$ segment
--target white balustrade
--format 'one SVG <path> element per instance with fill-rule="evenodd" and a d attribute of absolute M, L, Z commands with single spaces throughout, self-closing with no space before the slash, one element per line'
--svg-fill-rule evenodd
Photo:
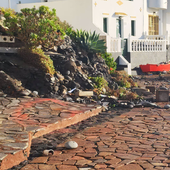
<path fill-rule="evenodd" d="M 110 37 L 110 52 L 121 52 L 121 39 L 119 38 L 114 38 Z"/>
<path fill-rule="evenodd" d="M 154 36 L 150 36 L 144 37 L 147 39 L 135 39 L 131 37 L 128 38 L 128 52 L 165 52 L 166 50 L 167 41 L 168 42 L 170 42 L 170 38 L 168 41 L 166 37 L 164 36 L 158 36 L 152 35 Z M 107 52 L 121 52 L 121 38 L 113 38 L 107 35 L 103 35 L 99 38 L 102 39 L 106 42 Z"/>
<path fill-rule="evenodd" d="M 166 51 L 166 40 L 161 40 L 145 39 L 133 39 L 129 38 L 128 43 L 128 52 L 162 52 Z"/>
<path fill-rule="evenodd" d="M 107 52 L 121 52 L 121 39 L 119 38 L 113 38 L 107 35 L 101 35 L 103 36 L 99 36 L 101 37 L 98 39 L 103 40 L 106 42 Z"/>

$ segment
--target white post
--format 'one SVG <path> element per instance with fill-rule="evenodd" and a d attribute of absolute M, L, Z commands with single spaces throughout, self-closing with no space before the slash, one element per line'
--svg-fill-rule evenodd
<path fill-rule="evenodd" d="M 166 51 L 166 40 L 164 40 L 163 43 L 164 44 L 163 47 L 163 51 Z"/>
<path fill-rule="evenodd" d="M 169 44 L 169 34 L 167 30 L 166 32 L 166 40 L 168 46 Z"/>
<path fill-rule="evenodd" d="M 8 0 L 8 8 L 11 8 L 10 1 L 11 0 Z"/>
<path fill-rule="evenodd" d="M 118 35 L 117 48 L 117 52 L 121 52 L 121 38 L 119 33 Z"/>
<path fill-rule="evenodd" d="M 128 52 L 132 52 L 132 44 L 131 35 L 129 33 L 128 42 Z"/>
<path fill-rule="evenodd" d="M 144 35 L 144 39 L 148 38 L 147 37 L 147 32 L 145 32 Z"/>
<path fill-rule="evenodd" d="M 108 35 L 106 35 L 106 40 L 107 52 L 111 52 L 110 49 L 111 51 L 110 46 L 110 39 Z"/>

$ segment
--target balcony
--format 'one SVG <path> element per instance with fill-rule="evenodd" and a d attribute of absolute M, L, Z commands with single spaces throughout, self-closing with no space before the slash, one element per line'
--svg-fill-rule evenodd
<path fill-rule="evenodd" d="M 158 10 L 161 9 L 167 9 L 167 0 L 148 0 L 148 6 L 149 8 L 158 9 Z"/>

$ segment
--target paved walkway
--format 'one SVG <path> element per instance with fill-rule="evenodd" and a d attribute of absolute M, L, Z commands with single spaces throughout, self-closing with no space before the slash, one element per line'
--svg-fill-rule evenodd
<path fill-rule="evenodd" d="M 54 155 L 50 156 L 41 156 L 33 159 L 30 163 L 20 169 L 23 170 L 67 170 L 86 170 L 99 169 L 108 170 L 112 169 L 119 170 L 148 170 L 159 169 L 170 170 L 170 110 L 161 109 L 141 108 L 135 108 L 130 111 L 110 119 L 108 121 L 92 127 L 87 128 L 83 131 L 80 132 L 70 139 L 77 142 L 79 146 L 77 149 L 66 149 L 63 144 L 58 145 L 54 152 Z M 107 116 L 108 116 L 108 113 L 103 113 Z M 72 130 L 70 127 L 70 132 Z M 69 128 L 66 129 L 69 131 Z"/>
<path fill-rule="evenodd" d="M 74 124 L 97 114 L 102 110 L 101 106 L 89 105 L 59 101 L 61 100 L 39 98 L 35 99 L 31 98 L 27 99 L 21 98 L 16 99 L 14 98 L 8 98 L 0 97 L 0 170 L 11 168 L 13 166 L 17 165 L 21 162 L 25 160 L 29 157 L 31 144 L 32 140 L 33 139 L 53 131 L 57 129 L 63 128 L 72 124 Z"/>

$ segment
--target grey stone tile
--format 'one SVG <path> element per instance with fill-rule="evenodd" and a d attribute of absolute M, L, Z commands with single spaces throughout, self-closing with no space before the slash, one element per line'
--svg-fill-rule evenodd
<path fill-rule="evenodd" d="M 6 143 L 2 145 L 5 146 L 11 147 L 15 149 L 26 149 L 28 147 L 28 143 Z"/>

